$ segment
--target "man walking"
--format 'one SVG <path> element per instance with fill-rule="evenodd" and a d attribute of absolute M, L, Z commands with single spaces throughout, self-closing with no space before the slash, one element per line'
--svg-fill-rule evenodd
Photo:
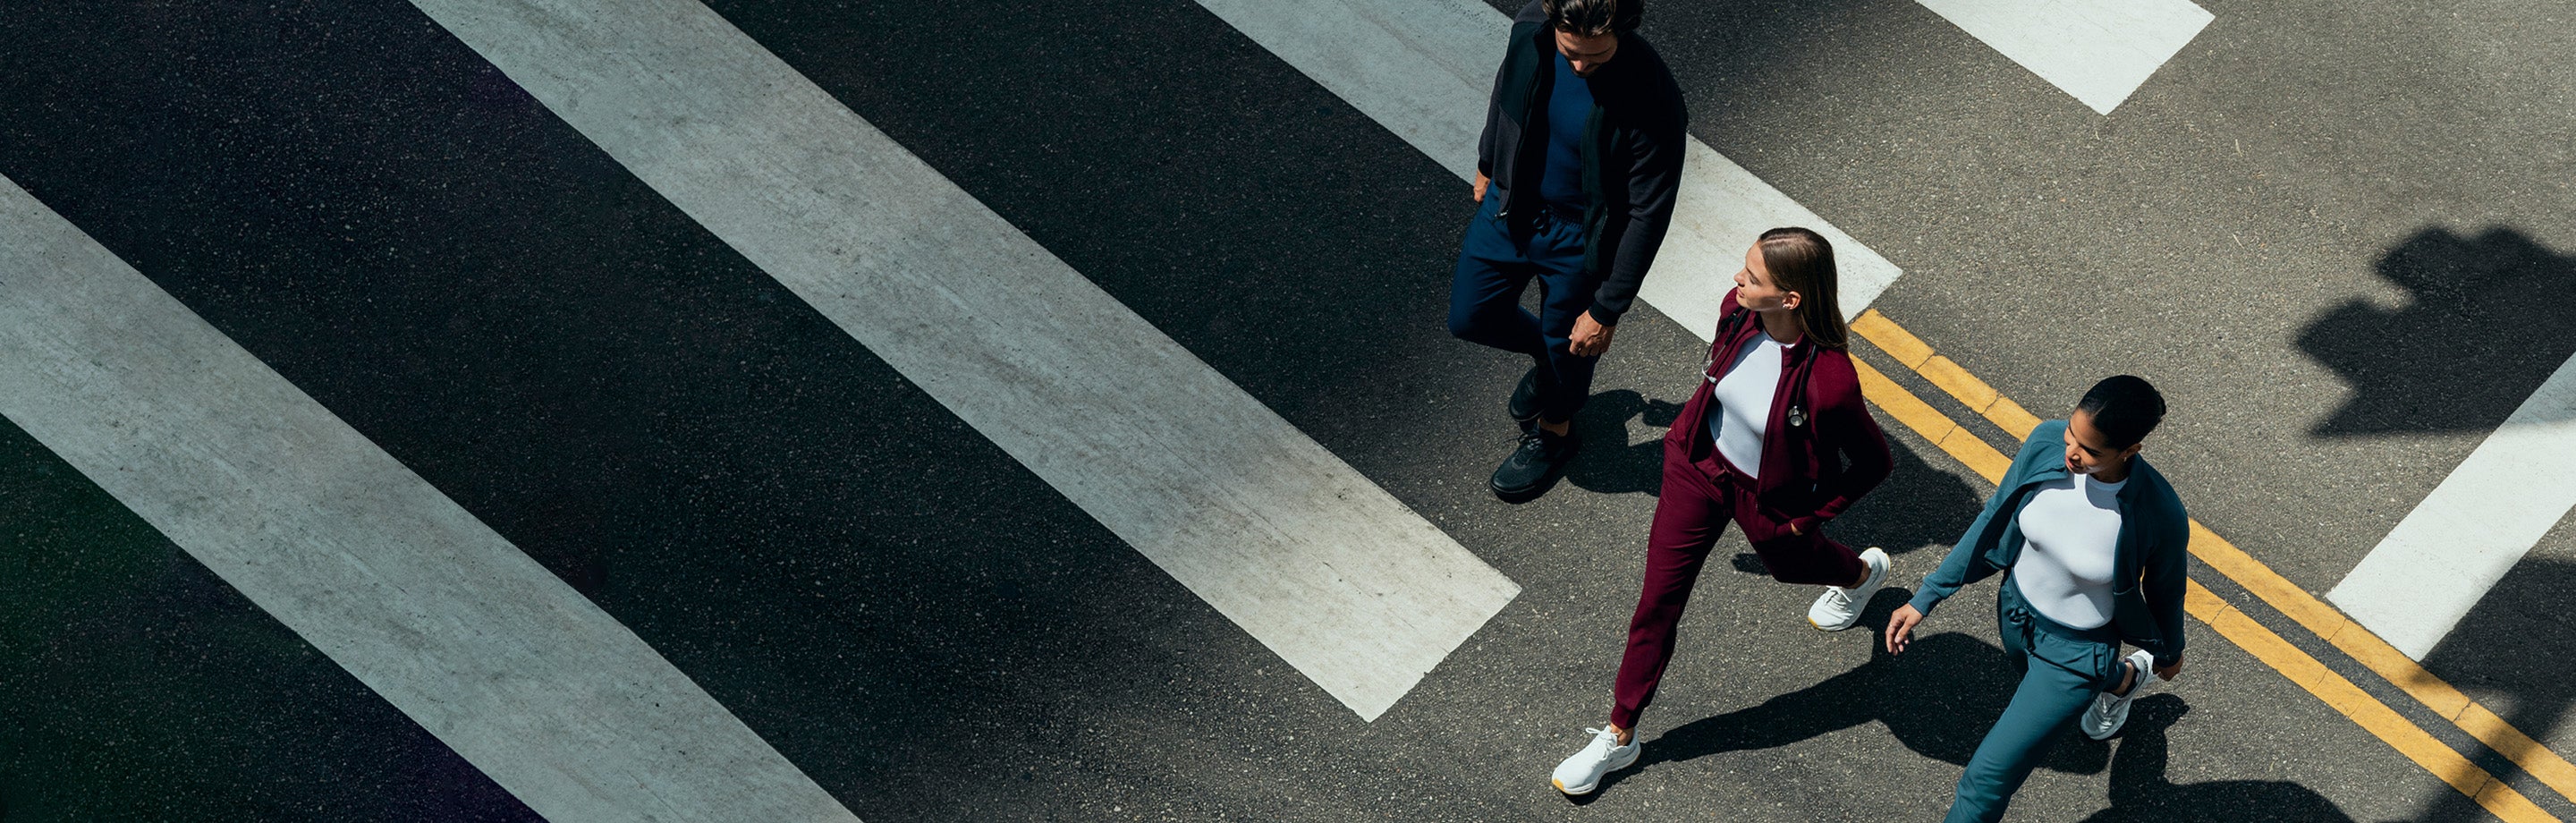
<path fill-rule="evenodd" d="M 1542 493 L 1577 446 L 1569 421 L 1588 397 L 1597 358 L 1607 350 L 1620 317 L 1629 309 L 1670 223 L 1681 173 L 1687 117 L 1677 84 L 1659 56 L 1637 32 L 1644 0 L 1535 0 L 1516 15 L 1507 51 L 1497 75 L 1480 144 L 1474 193 L 1481 206 L 1467 230 L 1453 279 L 1449 328 L 1460 339 L 1529 356 L 1534 363 L 1508 398 L 1507 411 L 1524 432 L 1518 445 L 1492 476 L 1492 489 L 1505 500 L 1522 501 Z M 1520 307 L 1520 296 L 1533 277 L 1542 285 L 1541 311 L 1535 315 Z"/>

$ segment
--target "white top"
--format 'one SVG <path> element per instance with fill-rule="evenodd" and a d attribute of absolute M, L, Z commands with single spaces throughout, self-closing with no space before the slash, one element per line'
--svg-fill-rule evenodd
<path fill-rule="evenodd" d="M 2072 476 L 2040 486 L 2018 516 L 2024 544 L 2013 569 L 2014 581 L 2033 609 L 2051 620 L 2071 628 L 2088 629 L 2109 624 L 2113 613 L 2112 598 L 2117 540 L 2122 521 L 2116 495 L 2126 482 L 2105 483 L 2088 476 Z"/>
<path fill-rule="evenodd" d="M 1787 354 L 1796 344 L 1781 344 L 1767 333 L 1758 333 L 1740 349 L 1735 360 L 1714 388 L 1715 413 L 1707 415 L 1709 432 L 1721 457 L 1747 477 L 1758 478 L 1768 421 Z"/>

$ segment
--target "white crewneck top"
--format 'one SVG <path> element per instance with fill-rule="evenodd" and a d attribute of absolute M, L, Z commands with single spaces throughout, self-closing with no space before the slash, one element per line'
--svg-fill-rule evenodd
<path fill-rule="evenodd" d="M 1715 387 L 1713 399 L 1719 407 L 1707 416 L 1709 432 L 1721 457 L 1745 476 L 1758 479 L 1769 415 L 1773 405 L 1787 355 L 1797 344 L 1782 344 L 1766 333 L 1758 333 L 1740 348 L 1735 361 Z"/>
<path fill-rule="evenodd" d="M 2013 569 L 2013 578 L 2033 609 L 2054 622 L 2079 630 L 2107 625 L 2112 620 L 2116 549 L 2122 518 L 2116 495 L 2128 480 L 2108 484 L 2088 476 L 2071 476 L 2040 486 L 2018 516 L 2024 544 Z"/>

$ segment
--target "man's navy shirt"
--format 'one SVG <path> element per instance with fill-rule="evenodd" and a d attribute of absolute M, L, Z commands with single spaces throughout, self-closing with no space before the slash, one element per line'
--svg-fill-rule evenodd
<path fill-rule="evenodd" d="M 1549 97 L 1546 119 L 1548 135 L 1545 172 L 1540 187 L 1541 200 L 1562 210 L 1580 213 L 1590 204 L 1583 187 L 1580 143 L 1593 106 L 1593 98 L 1587 82 L 1573 71 L 1569 61 L 1561 52 L 1554 56 L 1555 77 Z"/>

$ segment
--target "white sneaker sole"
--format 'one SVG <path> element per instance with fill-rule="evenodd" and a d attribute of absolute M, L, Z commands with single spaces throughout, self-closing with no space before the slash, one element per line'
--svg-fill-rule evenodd
<path fill-rule="evenodd" d="M 2131 693 L 2119 702 L 2112 711 L 2101 713 L 2102 723 L 2095 723 L 2096 713 L 2090 705 L 2081 719 L 2082 731 L 2092 740 L 2105 740 L 2117 734 L 2123 727 L 2136 700 L 2145 695 L 2141 692 L 2151 684 L 2147 680 L 2156 676 L 2152 670 L 2152 658 L 2140 660 L 2140 655 L 2134 653 L 2124 659 L 2139 666 L 2138 676 L 2140 681 L 2133 684 Z"/>
<path fill-rule="evenodd" d="M 1862 611 L 1866 610 L 1868 601 L 1884 588 L 1888 578 L 1893 575 L 1892 558 L 1888 558 L 1886 565 L 1876 570 L 1877 586 L 1868 588 L 1865 595 L 1859 592 L 1853 592 L 1852 601 L 1861 607 L 1854 611 L 1850 619 L 1837 625 L 1828 626 L 1816 620 L 1812 608 L 1807 618 L 1810 625 L 1818 630 L 1826 632 L 1837 632 L 1849 629 L 1857 625 Z M 1882 551 L 1881 556 L 1886 557 Z"/>
<path fill-rule="evenodd" d="M 2106 715 L 2104 722 L 2098 725 L 2092 722 L 2093 711 L 2087 711 L 2084 732 L 2088 738 L 2095 740 L 2106 740 L 2115 735 L 2125 724 L 2129 706 L 2125 703 Z"/>
<path fill-rule="evenodd" d="M 1602 779 L 1609 774 L 1634 765 L 1642 749 L 1640 748 L 1623 760 L 1615 762 L 1603 771 L 1602 778 L 1596 778 L 1592 783 L 1577 787 L 1568 787 L 1554 777 L 1550 779 L 1551 785 L 1563 794 L 1570 796 L 1580 796 L 1589 794 L 1597 790 Z"/>

